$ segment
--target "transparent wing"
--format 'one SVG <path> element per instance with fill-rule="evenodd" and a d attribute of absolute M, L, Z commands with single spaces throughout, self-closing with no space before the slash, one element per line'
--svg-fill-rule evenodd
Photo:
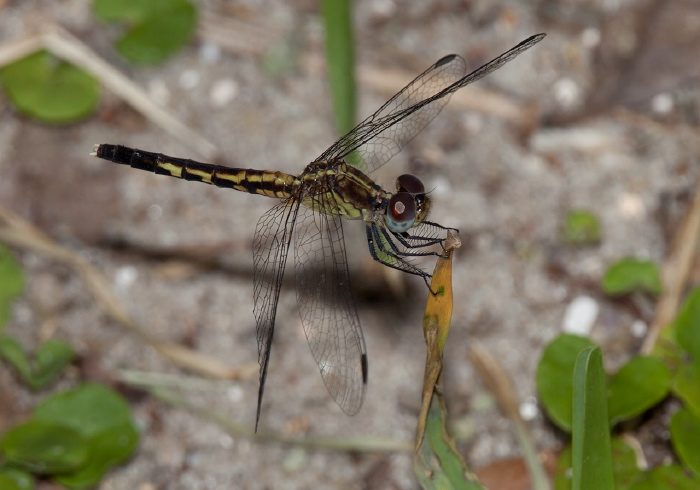
<path fill-rule="evenodd" d="M 255 431 L 257 431 L 272 342 L 274 331 L 276 312 L 295 219 L 299 206 L 298 202 L 283 201 L 262 215 L 257 224 L 253 245 L 254 259 L 254 313 L 256 320 L 256 331 L 260 369 L 260 377 Z"/>
<path fill-rule="evenodd" d="M 297 219 L 295 237 L 295 258 L 297 299 L 304 329 L 312 354 L 318 365 L 323 379 L 332 397 L 347 414 L 352 415 L 358 412 L 364 401 L 367 379 L 367 354 L 359 320 L 349 284 L 349 275 L 341 217 L 314 212 L 301 206 Z"/>
<path fill-rule="evenodd" d="M 338 159 L 344 159 L 367 173 L 372 172 L 387 162 L 436 117 L 448 101 L 452 93 L 478 80 L 502 66 L 543 39 L 546 34 L 538 34 L 527 39 L 503 54 L 469 74 L 465 76 L 466 62 L 456 54 L 444 57 L 415 79 L 370 116 L 326 150 L 316 161 L 332 161 Z"/>

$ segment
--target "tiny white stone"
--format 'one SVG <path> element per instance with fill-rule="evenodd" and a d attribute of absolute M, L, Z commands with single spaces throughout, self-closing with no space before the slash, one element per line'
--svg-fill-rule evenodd
<path fill-rule="evenodd" d="M 617 205 L 619 210 L 622 215 L 627 218 L 640 218 L 646 216 L 646 209 L 641 197 L 639 194 L 625 193 L 618 198 Z"/>
<path fill-rule="evenodd" d="M 674 103 L 673 98 L 670 94 L 666 93 L 660 93 L 653 97 L 651 104 L 653 111 L 659 114 L 667 114 L 673 109 Z"/>
<path fill-rule="evenodd" d="M 163 214 L 163 211 L 161 206 L 156 204 L 153 204 L 148 207 L 147 212 L 147 216 L 153 221 L 155 221 L 161 218 Z"/>
<path fill-rule="evenodd" d="M 568 306 L 566 310 L 563 322 L 563 331 L 569 333 L 585 336 L 589 335 L 599 312 L 599 305 L 594 299 L 588 296 L 579 296 L 572 301 Z"/>
<path fill-rule="evenodd" d="M 539 411 L 537 405 L 537 400 L 533 397 L 528 397 L 524 402 L 520 404 L 519 409 L 519 413 L 523 420 L 528 421 L 533 420 L 537 416 Z"/>
<path fill-rule="evenodd" d="M 579 104 L 581 100 L 581 90 L 578 84 L 572 79 L 567 77 L 563 77 L 556 82 L 553 87 L 555 99 L 559 102 L 559 104 L 566 108 L 570 108 Z"/>
<path fill-rule="evenodd" d="M 210 63 L 216 63 L 220 59 L 221 53 L 221 48 L 217 44 L 209 43 L 203 43 L 200 48 L 200 56 L 205 62 Z"/>
<path fill-rule="evenodd" d="M 181 87 L 185 89 L 192 89 L 198 85 L 201 79 L 200 75 L 198 71 L 193 69 L 187 69 L 180 75 L 179 82 Z"/>
<path fill-rule="evenodd" d="M 640 320 L 635 320 L 631 325 L 631 331 L 634 336 L 638 338 L 642 338 L 646 336 L 648 329 L 648 325 L 644 321 Z"/>
<path fill-rule="evenodd" d="M 225 106 L 237 96 L 239 88 L 237 83 L 231 79 L 221 79 L 214 82 L 211 88 L 209 95 L 211 103 L 214 107 L 220 108 Z"/>
<path fill-rule="evenodd" d="M 581 40 L 583 45 L 589 48 L 593 48 L 597 46 L 600 42 L 601 38 L 601 33 L 599 29 L 592 27 L 584 29 L 581 35 Z"/>
<path fill-rule="evenodd" d="M 136 280 L 138 276 L 138 271 L 135 267 L 131 266 L 124 266 L 117 269 L 115 276 L 115 283 L 118 288 L 127 288 L 131 286 Z"/>

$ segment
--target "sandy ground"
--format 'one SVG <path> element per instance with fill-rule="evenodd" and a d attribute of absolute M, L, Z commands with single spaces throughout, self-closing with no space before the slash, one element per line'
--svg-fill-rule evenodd
<path fill-rule="evenodd" d="M 534 373 L 543 346 L 561 331 L 566 308 L 578 296 L 591 296 L 600 310 L 590 336 L 601 344 L 612 369 L 639 350 L 654 303 L 611 302 L 599 289 L 606 266 L 625 255 L 662 262 L 698 178 L 700 98 L 698 57 L 700 15 L 691 1 L 544 3 L 433 0 L 419 3 L 357 1 L 356 22 L 360 117 L 368 115 L 413 76 L 447 53 L 460 53 L 474 69 L 534 33 L 547 32 L 545 41 L 465 92 L 463 102 L 451 101 L 436 121 L 374 177 L 388 190 L 401 172 L 416 173 L 433 192 L 432 220 L 460 229 L 464 245 L 456 255 L 454 277 L 456 309 L 446 355 L 445 392 L 460 448 L 475 467 L 520 455 L 513 429 L 478 378 L 468 358 L 469 347 L 478 340 L 507 370 L 525 407 L 536 407 Z M 87 156 L 94 143 L 115 143 L 197 160 L 206 158 L 189 143 L 154 124 L 107 90 L 96 115 L 76 125 L 51 128 L 21 116 L 0 96 L 0 202 L 91 262 L 108 277 L 120 301 L 155 337 L 184 344 L 236 368 L 257 362 L 252 299 L 252 239 L 257 218 L 274 204 L 271 200 L 120 167 Z M 316 2 L 298 0 L 291 2 L 198 2 L 208 21 L 222 23 L 228 44 L 204 28 L 184 51 L 160 66 L 142 68 L 123 63 L 111 45 L 119 30 L 92 17 L 87 0 L 0 2 L 0 43 L 17 39 L 52 21 L 60 24 L 215 145 L 219 164 L 298 173 L 335 140 L 323 59 L 323 31 Z M 347 222 L 345 228 L 353 284 L 369 356 L 370 376 L 366 402 L 357 417 L 344 416 L 328 395 L 306 345 L 291 280 L 282 293 L 261 424 L 261 430 L 295 436 L 374 436 L 393 441 L 411 442 L 419 409 L 424 353 L 420 322 L 427 292 L 420 278 L 384 276 L 366 251 L 361 223 Z M 131 393 L 134 410 L 144 435 L 135 458 L 106 477 L 100 489 L 417 488 L 406 452 L 366 453 L 307 449 L 234 437 L 189 412 Z M 74 270 L 37 254 L 15 250 L 27 274 L 27 287 L 6 330 L 31 348 L 46 334 L 71 341 L 83 359 L 72 378 L 111 378 L 122 369 L 187 376 L 109 318 Z M 256 375 L 212 389 L 209 384 L 181 390 L 181 396 L 251 429 L 255 421 Z M 604 231 L 600 245 L 582 248 L 567 246 L 559 235 L 566 211 L 581 208 L 595 212 Z M 3 366 L 0 382 L 13 401 L 1 416 L 8 422 L 25 417 L 34 401 Z M 565 440 L 538 411 L 527 412 L 538 447 L 555 451 Z M 201 267 L 194 258 L 214 261 L 216 267 Z"/>

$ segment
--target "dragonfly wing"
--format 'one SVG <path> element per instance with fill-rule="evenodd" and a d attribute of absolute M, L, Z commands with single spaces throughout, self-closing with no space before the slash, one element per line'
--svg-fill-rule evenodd
<path fill-rule="evenodd" d="M 386 163 L 437 116 L 454 92 L 478 80 L 499 68 L 544 38 L 545 34 L 538 34 L 527 39 L 488 63 L 465 76 L 466 62 L 458 55 L 449 55 L 441 59 L 411 82 L 369 117 L 335 143 L 319 157 L 316 161 L 332 161 L 338 159 L 345 159 L 362 170 L 370 173 Z"/>
<path fill-rule="evenodd" d="M 277 307 L 296 214 L 299 208 L 299 203 L 290 201 L 283 201 L 262 215 L 257 224 L 253 246 L 254 256 L 254 313 L 256 320 L 256 330 L 260 369 L 260 375 L 258 399 L 256 418 L 256 432 L 260 417 L 262 400 L 267 373 L 274 330 Z"/>
<path fill-rule="evenodd" d="M 323 379 L 331 395 L 344 412 L 350 415 L 357 413 L 362 405 L 365 397 L 367 380 L 367 354 L 359 319 L 350 288 L 348 268 L 341 217 L 319 213 L 302 207 L 299 212 L 295 237 L 295 258 L 297 299 L 304 330 L 313 356 L 319 367 Z"/>

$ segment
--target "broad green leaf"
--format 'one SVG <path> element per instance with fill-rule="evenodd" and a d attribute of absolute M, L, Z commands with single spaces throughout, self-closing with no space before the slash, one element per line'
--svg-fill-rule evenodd
<path fill-rule="evenodd" d="M 106 21 L 120 21 L 128 23 L 130 28 L 127 32 L 117 43 L 117 48 L 124 57 L 133 63 L 144 64 L 155 64 L 163 61 L 172 55 L 188 42 L 195 31 L 197 20 L 197 12 L 195 6 L 188 0 L 153 0 L 146 2 L 139 0 L 96 0 L 93 7 L 96 14 Z"/>
<path fill-rule="evenodd" d="M 595 344 L 590 339 L 570 334 L 562 334 L 547 345 L 537 368 L 536 379 L 538 391 L 545 410 L 556 425 L 569 433 L 571 429 L 573 390 L 573 374 L 577 356 L 584 349 Z"/>
<path fill-rule="evenodd" d="M 681 409 L 672 417 L 670 425 L 671 439 L 676 453 L 685 466 L 694 472 L 696 476 L 700 476 L 700 417 L 696 417 L 689 411 L 685 409 Z"/>
<path fill-rule="evenodd" d="M 617 262 L 608 268 L 603 280 L 603 289 L 606 294 L 613 296 L 622 295 L 636 291 L 640 291 L 657 295 L 663 291 L 658 268 L 656 264 L 650 261 L 643 261 L 631 258 L 625 258 Z"/>
<path fill-rule="evenodd" d="M 86 437 L 93 437 L 125 423 L 131 423 L 130 409 L 128 403 L 117 393 L 103 385 L 92 383 L 87 383 L 77 388 L 51 396 L 41 403 L 35 410 L 33 417 L 37 420 L 61 423 L 72 427 Z"/>
<path fill-rule="evenodd" d="M 82 489 L 95 487 L 108 471 L 113 467 L 127 460 L 133 453 L 137 446 L 139 439 L 139 435 L 132 423 L 123 423 L 93 437 L 88 441 L 89 451 L 89 458 L 85 465 L 77 472 L 58 476 L 57 481 L 67 487 L 74 489 Z"/>
<path fill-rule="evenodd" d="M 64 473 L 75 470 L 86 462 L 88 454 L 88 450 L 86 440 L 77 430 L 59 423 L 45 421 L 31 420 L 7 431 L 0 439 L 0 450 L 8 462 L 33 473 L 46 474 Z"/>
<path fill-rule="evenodd" d="M 35 486 L 34 479 L 31 474 L 17 468 L 7 466 L 5 467 L 0 467 L 0 489 L 7 490 L 34 490 Z"/>
<path fill-rule="evenodd" d="M 685 473 L 682 467 L 675 465 L 660 466 L 646 472 L 631 485 L 623 488 L 619 488 L 619 490 L 696 490 L 700 487 L 700 480 L 693 478 Z"/>
<path fill-rule="evenodd" d="M 687 296 L 675 321 L 676 334 L 679 345 L 690 354 L 696 364 L 700 367 L 700 287 L 692 290 Z"/>
<path fill-rule="evenodd" d="M 18 111 L 42 122 L 52 124 L 63 124 L 75 122 L 88 117 L 95 109 L 99 101 L 100 89 L 98 82 L 88 74 L 72 65 L 58 59 L 43 50 L 8 65 L 0 71 L 0 82 L 8 97 Z"/>
<path fill-rule="evenodd" d="M 593 244 L 599 242 L 601 238 L 601 230 L 600 223 L 596 215 L 589 211 L 583 210 L 571 210 L 566 216 L 562 233 L 565 242 L 575 245 L 584 245 Z"/>
<path fill-rule="evenodd" d="M 685 364 L 680 367 L 675 374 L 673 388 L 674 392 L 684 403 L 687 409 L 697 417 L 700 417 L 700 365 L 695 364 Z"/>
<path fill-rule="evenodd" d="M 632 359 L 613 376 L 608 385 L 608 409 L 611 425 L 638 415 L 656 404 L 668 394 L 670 383 L 670 375 L 664 363 L 659 358 L 644 356 L 639 356 Z"/>
<path fill-rule="evenodd" d="M 608 418 L 605 375 L 600 348 L 595 345 L 584 349 L 578 356 L 574 371 L 573 413 L 572 426 L 572 490 L 586 490 L 590 489 L 603 490 L 614 489 L 612 454 Z"/>
<path fill-rule="evenodd" d="M 0 245 L 0 330 L 10 318 L 10 309 L 12 301 L 21 294 L 24 288 L 24 275 L 20 266 L 6 247 Z"/>

